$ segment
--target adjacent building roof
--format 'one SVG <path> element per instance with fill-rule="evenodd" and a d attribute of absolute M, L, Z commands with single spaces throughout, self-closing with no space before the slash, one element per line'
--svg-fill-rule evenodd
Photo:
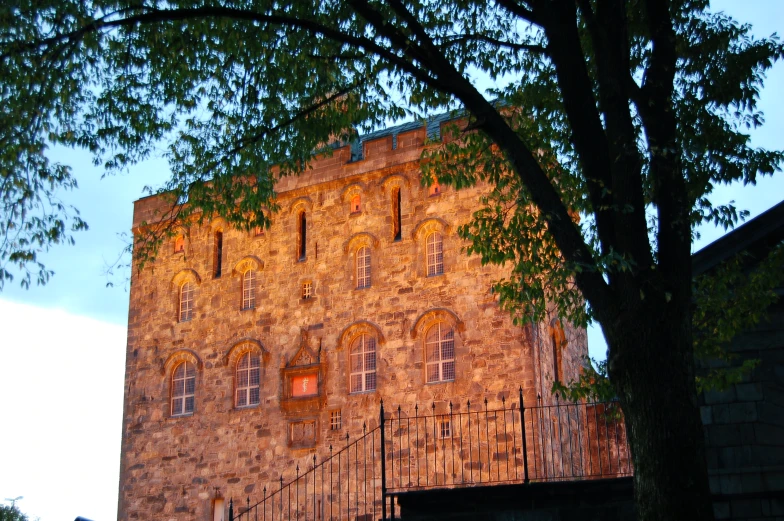
<path fill-rule="evenodd" d="M 765 255 L 774 247 L 784 241 L 784 200 L 776 205 L 713 242 L 692 255 L 692 273 L 694 277 L 711 269 L 718 264 L 743 251 L 747 251 L 759 258 Z"/>

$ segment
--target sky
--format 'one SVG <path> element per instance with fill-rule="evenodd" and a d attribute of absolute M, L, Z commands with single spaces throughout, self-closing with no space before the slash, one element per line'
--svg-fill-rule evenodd
<path fill-rule="evenodd" d="M 0 500 L 24 496 L 17 504 L 26 513 L 43 521 L 69 520 L 81 515 L 95 521 L 115 520 L 117 507 L 124 368 L 128 303 L 127 270 L 106 276 L 107 267 L 114 263 L 128 239 L 117 236 L 130 230 L 134 200 L 144 195 L 143 186 L 161 184 L 169 174 L 165 162 L 158 160 L 144 162 L 125 175 L 101 178 L 102 170 L 93 166 L 88 154 L 56 148 L 51 156 L 71 165 L 81 188 L 61 198 L 78 208 L 91 229 L 76 236 L 76 246 L 58 246 L 42 256 L 43 262 L 56 273 L 48 285 L 22 290 L 17 282 L 7 283 L 0 296 L 0 347 L 4 357 L 0 369 L 0 410 L 3 416 L 0 431 Z M 784 149 L 784 63 L 778 62 L 769 73 L 759 104 L 765 114 L 766 126 L 751 135 L 754 146 Z M 752 218 L 784 199 L 784 173 L 759 180 L 756 186 L 718 187 L 712 199 L 716 204 L 734 200 L 739 208 L 748 209 Z M 724 10 L 740 21 L 752 23 L 755 35 L 764 36 L 784 30 L 784 2 L 777 0 L 726 0 L 713 3 L 715 10 Z M 604 358 L 605 345 L 599 328 L 589 329 L 589 346 L 592 357 Z M 724 230 L 703 226 L 695 251 L 724 234 Z"/>

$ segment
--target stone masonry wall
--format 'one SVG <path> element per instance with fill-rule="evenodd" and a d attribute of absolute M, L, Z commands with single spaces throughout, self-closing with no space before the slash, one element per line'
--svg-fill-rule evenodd
<path fill-rule="evenodd" d="M 737 355 L 735 364 L 747 359 L 757 359 L 761 363 L 741 383 L 735 384 L 725 391 L 707 391 L 702 398 L 701 414 L 705 432 L 711 491 L 714 495 L 714 510 L 716 519 L 750 520 L 765 519 L 784 520 L 784 427 L 784 305 L 780 302 L 771 309 L 767 321 L 754 330 L 740 335 L 733 340 L 730 350 Z"/>
<path fill-rule="evenodd" d="M 175 253 L 174 242 L 162 246 L 157 260 L 132 274 L 129 316 L 119 509 L 118 519 L 211 519 L 214 497 L 256 498 L 264 485 L 293 477 L 295 463 L 317 456 L 323 460 L 329 444 L 377 426 L 380 399 L 391 407 L 413 408 L 415 404 L 438 405 L 484 400 L 515 399 L 520 385 L 530 406 L 553 379 L 547 324 L 524 330 L 515 326 L 490 291 L 492 282 L 505 276 L 502 267 L 482 266 L 478 257 L 466 256 L 456 228 L 470 219 L 486 186 L 458 191 L 445 187 L 436 197 L 420 184 L 419 158 L 424 140 L 424 128 L 399 135 L 394 151 L 388 137 L 365 143 L 365 159 L 349 163 L 349 147 L 336 150 L 332 157 L 317 159 L 307 174 L 281 179 L 276 188 L 281 209 L 273 218 L 272 227 L 259 236 L 229 228 L 218 219 L 202 227 L 183 225 L 184 251 Z M 455 380 L 426 384 L 424 340 L 428 327 L 440 322 L 455 329 Z M 349 344 L 361 333 L 377 337 L 377 384 L 374 392 L 349 393 Z M 234 404 L 236 361 L 248 349 L 261 355 L 260 405 L 238 409 Z M 171 417 L 171 373 L 183 359 L 196 366 L 195 406 L 192 415 Z M 287 379 L 296 355 L 314 358 L 308 367 L 320 373 L 319 394 L 315 399 L 291 399 Z M 563 378 L 575 378 L 587 351 L 585 332 L 567 326 L 563 346 Z M 444 274 L 427 277 L 425 240 L 432 230 L 443 234 Z M 166 202 L 152 196 L 136 202 L 133 229 L 161 218 Z M 371 248 L 371 287 L 356 290 L 355 253 L 363 245 Z M 179 286 L 188 279 L 195 284 L 193 319 L 179 322 Z M 255 308 L 242 310 L 242 271 L 253 266 L 256 281 Z M 402 191 L 402 239 L 394 241 L 392 190 Z M 223 232 L 222 276 L 213 277 L 215 231 Z M 306 212 L 306 257 L 299 261 L 299 212 Z M 299 428 L 313 429 L 312 438 L 292 440 Z M 361 211 L 352 213 L 348 204 L 356 194 L 361 197 Z M 313 298 L 302 299 L 304 283 L 312 283 Z M 339 409 L 342 423 L 333 431 L 330 418 Z"/>

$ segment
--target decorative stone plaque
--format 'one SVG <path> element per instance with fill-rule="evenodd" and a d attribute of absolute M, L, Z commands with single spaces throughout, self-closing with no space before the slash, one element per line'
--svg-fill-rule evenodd
<path fill-rule="evenodd" d="M 316 440 L 316 419 L 309 419 L 307 420 L 295 421 L 289 423 L 289 446 L 296 448 L 311 447 L 315 446 Z"/>
<path fill-rule="evenodd" d="M 309 336 L 307 331 L 302 329 L 300 347 L 288 363 L 282 363 L 281 372 L 281 408 L 284 413 L 288 414 L 315 413 L 324 405 L 325 396 L 324 389 L 324 378 L 326 373 L 324 365 L 321 361 L 321 347 L 315 352 L 309 345 Z M 294 441 L 295 437 L 291 435 L 290 439 Z"/>

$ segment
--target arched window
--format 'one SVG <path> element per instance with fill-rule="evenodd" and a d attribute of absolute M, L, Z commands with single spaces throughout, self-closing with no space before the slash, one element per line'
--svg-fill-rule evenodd
<path fill-rule="evenodd" d="M 179 235 L 175 238 L 174 243 L 174 253 L 180 253 L 184 252 L 185 248 L 185 239 L 183 235 Z"/>
<path fill-rule="evenodd" d="M 194 408 L 195 384 L 195 377 L 196 373 L 194 364 L 185 360 L 177 366 L 172 374 L 171 395 L 171 416 L 178 416 L 193 414 Z"/>
<path fill-rule="evenodd" d="M 194 286 L 192 282 L 189 281 L 182 284 L 180 288 L 179 309 L 179 321 L 182 322 L 188 321 L 193 318 L 194 306 Z"/>
<path fill-rule="evenodd" d="M 350 212 L 353 213 L 357 213 L 361 212 L 361 197 L 358 193 L 351 198 L 350 208 Z"/>
<path fill-rule="evenodd" d="M 550 321 L 550 333 L 552 349 L 553 363 L 553 379 L 557 382 L 564 382 L 564 377 L 562 356 L 563 348 L 566 343 L 566 337 L 560 320 L 555 318 Z"/>
<path fill-rule="evenodd" d="M 298 246 L 298 260 L 302 261 L 306 260 L 306 251 L 307 229 L 307 221 L 305 211 L 300 211 L 298 218 L 298 237 L 299 241 Z"/>
<path fill-rule="evenodd" d="M 214 235 L 213 264 L 213 278 L 220 278 L 222 274 L 223 241 L 223 235 L 222 231 L 216 231 Z"/>
<path fill-rule="evenodd" d="M 249 352 L 243 355 L 239 360 L 237 364 L 236 375 L 236 398 L 235 403 L 236 407 L 254 406 L 259 404 L 260 398 L 260 358 L 258 354 Z"/>
<path fill-rule="evenodd" d="M 400 187 L 393 189 L 392 198 L 392 211 L 393 233 L 393 240 L 398 241 L 402 239 L 401 207 L 402 200 Z"/>
<path fill-rule="evenodd" d="M 433 326 L 427 331 L 425 343 L 427 382 L 441 382 L 454 380 L 455 376 L 455 367 L 454 330 L 447 323 L 439 322 Z"/>
<path fill-rule="evenodd" d="M 356 265 L 357 289 L 363 289 L 371 286 L 371 252 L 369 247 L 363 247 L 358 249 L 356 255 Z"/>
<path fill-rule="evenodd" d="M 376 341 L 375 337 L 363 333 L 352 342 L 350 350 L 350 392 L 355 393 L 376 390 Z"/>
<path fill-rule="evenodd" d="M 253 309 L 255 306 L 255 297 L 256 287 L 255 274 L 254 270 L 251 268 L 244 272 L 242 279 L 242 310 Z"/>
<path fill-rule="evenodd" d="M 440 186 L 437 180 L 434 180 L 432 184 L 430 185 L 429 190 L 428 192 L 431 197 L 439 195 L 441 192 Z"/>
<path fill-rule="evenodd" d="M 443 244 L 442 235 L 436 231 L 427 236 L 426 242 L 427 256 L 427 272 L 428 276 L 437 275 L 444 273 L 443 258 Z"/>

